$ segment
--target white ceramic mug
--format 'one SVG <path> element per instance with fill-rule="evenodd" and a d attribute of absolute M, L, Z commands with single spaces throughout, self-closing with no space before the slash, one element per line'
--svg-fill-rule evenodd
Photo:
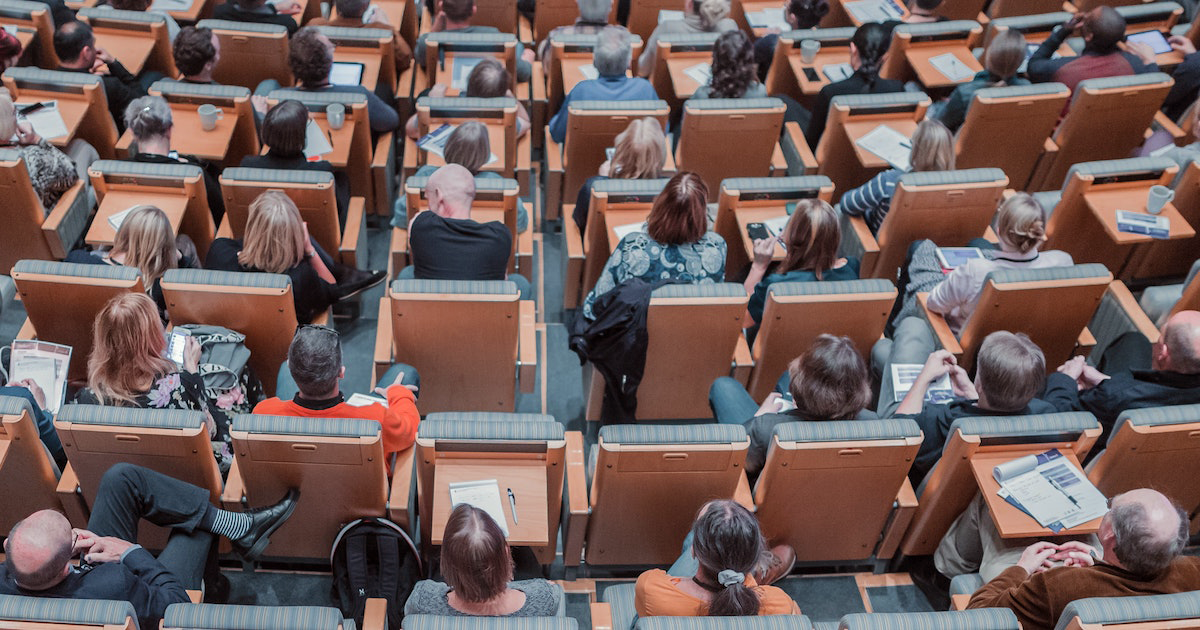
<path fill-rule="evenodd" d="M 806 64 L 811 64 L 814 60 L 821 47 L 820 41 L 816 40 L 809 39 L 801 41 L 801 61 Z"/>
<path fill-rule="evenodd" d="M 345 122 L 345 105 L 338 103 L 332 103 L 327 106 L 326 110 L 327 120 L 330 127 L 335 130 L 341 129 Z"/>
<path fill-rule="evenodd" d="M 1167 187 L 1162 185 L 1155 185 L 1150 187 L 1147 200 L 1147 212 L 1151 214 L 1159 214 L 1162 210 L 1166 203 L 1172 201 L 1175 195 L 1174 191 Z"/>
<path fill-rule="evenodd" d="M 199 105 L 198 112 L 201 124 L 203 130 L 208 131 L 215 129 L 218 120 L 222 118 L 222 111 L 214 105 L 210 104 Z"/>

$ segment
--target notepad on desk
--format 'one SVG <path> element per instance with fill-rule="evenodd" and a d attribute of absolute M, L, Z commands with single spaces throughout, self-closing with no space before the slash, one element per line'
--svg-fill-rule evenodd
<path fill-rule="evenodd" d="M 901 402 L 913 386 L 924 365 L 922 364 L 907 364 L 893 363 L 891 367 L 891 376 L 893 384 L 894 398 L 895 402 Z M 930 404 L 943 404 L 952 401 L 954 396 L 948 373 L 936 380 L 928 387 L 923 401 Z"/>
<path fill-rule="evenodd" d="M 1116 210 L 1117 227 L 1119 231 L 1127 233 L 1144 234 L 1156 239 L 1168 239 L 1170 230 L 1170 220 L 1165 216 L 1121 210 Z"/>
<path fill-rule="evenodd" d="M 598 79 L 599 75 L 598 71 L 594 65 L 589 63 L 579 66 L 578 69 L 581 75 L 590 80 Z"/>
<path fill-rule="evenodd" d="M 39 102 L 41 106 L 28 112 L 20 111 L 39 104 L 34 102 L 28 103 L 16 103 L 16 108 L 33 127 L 35 132 L 44 138 L 49 139 L 67 136 L 69 131 L 61 114 L 56 100 Z"/>
<path fill-rule="evenodd" d="M 705 62 L 694 65 L 683 70 L 685 74 L 701 85 L 708 85 L 712 75 L 710 63 Z"/>
<path fill-rule="evenodd" d="M 854 71 L 852 67 L 849 63 L 836 63 L 834 64 L 827 64 L 823 66 L 821 71 L 829 81 L 834 82 L 841 81 L 850 77 Z"/>
<path fill-rule="evenodd" d="M 1107 500 L 1079 469 L 1057 450 L 1049 450 L 1040 454 L 1024 456 L 996 466 L 993 470 L 993 477 L 1000 485 L 999 496 L 1032 517 L 1041 525 L 1056 532 L 1078 526 L 1103 515 L 1107 510 Z"/>
<path fill-rule="evenodd" d="M 669 21 L 680 21 L 684 20 L 684 12 L 681 10 L 675 10 L 661 9 L 658 14 L 658 23 L 662 24 Z"/>
<path fill-rule="evenodd" d="M 787 214 L 782 216 L 764 221 L 762 222 L 772 234 L 778 237 L 782 237 L 785 228 L 790 218 Z"/>
<path fill-rule="evenodd" d="M 113 214 L 108 217 L 107 221 L 114 231 L 119 231 L 119 230 L 125 219 L 137 206 L 134 206 Z"/>
<path fill-rule="evenodd" d="M 359 393 L 353 393 L 345 400 L 345 404 L 356 407 L 367 407 L 376 404 L 380 404 L 386 407 L 388 404 L 386 399 L 378 396 Z"/>
<path fill-rule="evenodd" d="M 753 28 L 777 28 L 781 30 L 790 30 L 790 26 L 784 16 L 783 8 L 769 8 L 758 11 L 750 11 L 745 13 L 748 24 Z"/>
<path fill-rule="evenodd" d="M 444 150 L 449 138 L 458 125 L 452 125 L 448 123 L 443 123 L 442 125 L 426 134 L 417 141 L 418 148 L 427 151 L 440 157 L 444 158 Z M 499 160 L 498 156 L 491 152 L 485 164 L 491 164 Z"/>
<path fill-rule="evenodd" d="M 912 148 L 910 139 L 894 129 L 886 125 L 880 125 L 856 140 L 857 145 L 882 159 L 894 168 L 904 171 L 909 170 L 909 161 Z"/>
<path fill-rule="evenodd" d="M 634 223 L 616 226 L 613 227 L 613 231 L 618 241 L 622 240 L 625 236 L 635 232 L 646 231 L 646 226 L 645 222 L 641 222 L 637 223 Z"/>
<path fill-rule="evenodd" d="M 952 52 L 948 52 L 929 58 L 929 63 L 949 80 L 957 82 L 968 80 L 974 77 L 975 73 L 971 68 L 964 63 Z"/>
<path fill-rule="evenodd" d="M 457 90 L 465 90 L 469 76 L 476 65 L 486 58 L 491 57 L 456 54 L 453 60 L 450 87 Z"/>
<path fill-rule="evenodd" d="M 843 3 L 843 7 L 860 23 L 877 22 L 883 22 L 891 20 L 900 20 L 903 16 L 903 12 L 892 0 L 858 0 L 856 1 Z"/>
<path fill-rule="evenodd" d="M 484 480 L 449 483 L 449 491 L 452 508 L 465 503 L 484 511 L 496 522 L 507 538 L 509 534 L 507 520 L 503 511 L 500 489 L 496 479 Z"/>
<path fill-rule="evenodd" d="M 309 159 L 315 158 L 333 152 L 332 141 L 327 132 L 323 131 L 317 123 L 311 119 L 309 119 L 306 126 L 306 141 L 304 151 L 305 157 Z"/>

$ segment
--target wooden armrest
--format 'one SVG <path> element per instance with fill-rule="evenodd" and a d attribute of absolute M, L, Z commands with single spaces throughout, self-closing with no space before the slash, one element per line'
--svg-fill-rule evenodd
<path fill-rule="evenodd" d="M 809 175 L 816 174 L 819 165 L 809 146 L 802 130 L 796 121 L 785 122 L 784 132 L 791 140 L 803 166 L 803 175 Z"/>
<path fill-rule="evenodd" d="M 1107 293 L 1111 298 L 1115 299 L 1118 305 L 1129 318 L 1139 332 L 1145 336 L 1152 344 L 1158 342 L 1160 337 L 1160 331 L 1144 312 L 1122 280 L 1113 280 L 1109 285 Z"/>
<path fill-rule="evenodd" d="M 781 143 L 777 142 L 773 147 L 770 168 L 770 176 L 786 176 L 788 173 L 788 162 L 782 148 Z"/>
<path fill-rule="evenodd" d="M 612 630 L 612 619 L 611 608 L 608 603 L 600 602 L 592 602 L 590 605 L 591 624 L 592 630 Z"/>
<path fill-rule="evenodd" d="M 1043 147 L 1043 154 L 1056 154 L 1059 150 L 1059 148 L 1055 141 L 1051 138 L 1047 138 L 1044 142 Z"/>
<path fill-rule="evenodd" d="M 519 337 L 518 360 L 520 392 L 530 393 L 534 391 L 537 369 L 536 324 L 536 304 L 531 300 L 521 300 L 519 304 Z"/>
<path fill-rule="evenodd" d="M 971 595 L 965 594 L 956 594 L 951 596 L 951 609 L 955 611 L 960 611 L 967 610 L 967 607 L 971 598 Z"/>
<path fill-rule="evenodd" d="M 879 245 L 863 217 L 842 215 L 842 243 L 840 249 L 841 254 L 847 256 L 857 256 L 860 260 L 860 277 L 866 278 L 873 277 L 872 272 L 878 258 L 880 250 Z"/>
<path fill-rule="evenodd" d="M 220 499 L 223 509 L 239 512 L 244 510 L 242 501 L 245 497 L 245 487 L 243 478 L 241 476 L 237 459 L 235 458 L 232 464 L 223 490 Z"/>
<path fill-rule="evenodd" d="M 380 298 L 378 310 L 377 330 L 375 338 L 374 357 L 374 362 L 391 364 L 393 358 L 392 353 L 392 335 L 390 297 L 386 294 Z"/>
<path fill-rule="evenodd" d="M 1147 130 L 1151 132 L 1156 126 L 1169 134 L 1172 138 L 1173 143 L 1179 146 L 1186 144 L 1187 134 L 1172 120 L 1161 111 L 1156 111 L 1152 121 L 1151 128 Z"/>
<path fill-rule="evenodd" d="M 732 377 L 743 385 L 747 385 L 749 380 L 750 375 L 755 364 L 749 345 L 744 335 L 739 334 L 735 345 L 733 360 Z"/>
<path fill-rule="evenodd" d="M 30 321 L 27 316 L 14 339 L 29 340 L 36 339 L 36 331 L 31 321 Z"/>
<path fill-rule="evenodd" d="M 371 168 L 374 194 L 375 207 L 370 210 L 374 214 L 391 217 L 395 185 L 395 137 L 394 132 L 388 132 L 378 138 L 372 156 Z"/>
<path fill-rule="evenodd" d="M 411 532 L 411 518 L 409 507 L 411 502 L 415 463 L 415 448 L 411 447 L 396 454 L 396 458 L 392 471 L 391 487 L 389 492 L 388 507 L 389 518 L 403 529 Z"/>
<path fill-rule="evenodd" d="M 390 279 L 395 279 L 399 273 L 408 263 L 408 247 L 407 232 L 406 228 L 392 228 L 389 244 L 389 258 L 388 263 L 390 267 L 389 274 Z"/>
<path fill-rule="evenodd" d="M 1097 343 L 1096 339 L 1089 329 L 1085 326 L 1078 336 L 1077 341 L 1075 354 L 1078 354 L 1086 356 Z"/>
<path fill-rule="evenodd" d="M 990 225 L 985 230 L 983 236 L 984 239 L 992 243 L 998 243 L 999 241 L 998 237 Z"/>
<path fill-rule="evenodd" d="M 586 456 L 584 452 L 584 442 L 582 433 L 578 431 L 569 431 L 565 433 L 566 443 L 566 488 L 569 511 L 564 523 L 563 542 L 564 566 L 577 566 L 581 564 L 583 549 L 590 512 L 590 508 L 586 474 Z"/>
<path fill-rule="evenodd" d="M 909 527 L 917 509 L 918 503 L 914 490 L 909 480 L 906 477 L 896 496 L 894 509 L 885 527 L 880 545 L 876 555 L 881 559 L 889 559 L 893 557 Z"/>
<path fill-rule="evenodd" d="M 61 474 L 56 490 L 66 516 L 74 527 L 86 527 L 88 521 L 89 513 L 85 500 L 79 490 L 78 478 L 69 462 Z"/>
<path fill-rule="evenodd" d="M 202 591 L 194 589 L 187 589 L 186 592 L 191 603 L 197 604 L 202 603 Z"/>
<path fill-rule="evenodd" d="M 554 141 L 550 134 L 550 130 L 548 126 L 544 129 L 545 145 L 545 155 L 548 172 L 559 173 L 564 172 L 564 163 L 563 152 L 564 144 L 560 144 Z"/>
<path fill-rule="evenodd" d="M 387 600 L 382 598 L 368 598 L 365 603 L 363 622 L 363 630 L 386 630 L 387 626 Z"/>
<path fill-rule="evenodd" d="M 42 224 L 42 230 L 44 238 L 53 256 L 57 259 L 64 259 L 67 255 L 67 248 L 58 233 L 58 229 L 66 219 L 78 200 L 79 195 L 84 194 L 84 181 L 80 180 L 68 189 L 60 198 Z"/>
<path fill-rule="evenodd" d="M 114 148 L 119 160 L 129 156 L 133 140 L 132 133 L 127 129 L 119 138 Z"/>
<path fill-rule="evenodd" d="M 548 97 L 546 90 L 546 79 L 542 61 L 535 61 L 531 63 L 530 98 L 533 101 L 546 101 Z"/>
<path fill-rule="evenodd" d="M 962 358 L 963 349 L 943 316 L 930 310 L 927 303 L 929 292 L 920 292 L 917 296 L 924 315 L 941 347 L 950 352 L 957 358 Z"/>
<path fill-rule="evenodd" d="M 583 237 L 573 218 L 574 204 L 563 204 L 563 229 L 565 241 L 566 259 L 565 276 L 563 280 L 563 287 L 564 309 L 572 309 L 578 307 L 581 297 L 580 295 L 586 254 Z"/>
<path fill-rule="evenodd" d="M 381 135 L 377 140 L 373 151 L 371 168 L 382 168 L 386 167 L 389 158 L 394 149 L 395 144 L 394 139 L 394 132 L 388 132 Z"/>
<path fill-rule="evenodd" d="M 733 500 L 747 509 L 752 512 L 756 512 L 756 506 L 754 502 L 753 493 L 749 483 L 747 474 L 744 469 L 739 476 L 738 482 L 733 495 Z"/>
<path fill-rule="evenodd" d="M 346 222 L 339 247 L 339 255 L 342 264 L 352 267 L 358 268 L 360 262 L 364 265 L 368 262 L 364 259 L 359 262 L 360 254 L 366 253 L 365 228 L 365 198 L 357 196 L 351 198 L 349 203 Z"/>

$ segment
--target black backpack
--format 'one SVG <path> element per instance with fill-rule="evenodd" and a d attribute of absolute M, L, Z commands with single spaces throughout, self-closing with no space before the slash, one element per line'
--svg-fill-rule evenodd
<path fill-rule="evenodd" d="M 417 549 L 406 532 L 392 521 L 382 518 L 361 518 L 347 524 L 337 533 L 331 552 L 333 598 L 346 618 L 352 618 L 362 628 L 366 599 L 371 598 L 387 599 L 387 628 L 400 628 L 405 604 L 416 583 L 423 575 L 421 559 Z"/>

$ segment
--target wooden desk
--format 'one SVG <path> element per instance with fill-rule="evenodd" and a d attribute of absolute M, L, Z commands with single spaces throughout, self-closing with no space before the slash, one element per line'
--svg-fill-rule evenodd
<path fill-rule="evenodd" d="M 362 63 L 364 67 L 360 82 L 361 86 L 373 92 L 378 82 L 381 63 L 380 54 L 376 51 L 369 52 L 362 49 L 339 47 L 334 50 L 333 61 Z"/>
<path fill-rule="evenodd" d="M 16 37 L 21 44 L 22 56 L 24 56 L 25 52 L 29 51 L 30 47 L 36 36 L 36 31 L 29 27 L 12 24 L 2 24 L 5 26 L 16 29 Z"/>
<path fill-rule="evenodd" d="M 515 546 L 546 546 L 552 538 L 549 531 L 547 504 L 547 470 L 545 462 L 540 460 L 495 460 L 473 459 L 462 461 L 441 458 L 435 466 L 433 488 L 434 496 L 431 529 L 431 542 L 436 545 L 441 545 L 446 524 L 453 507 L 450 501 L 449 484 L 460 482 L 497 479 L 503 512 L 507 522 L 509 544 Z M 507 495 L 508 488 L 514 492 L 517 511 L 515 522 Z"/>
<path fill-rule="evenodd" d="M 198 106 L 176 104 L 172 104 L 171 109 L 174 128 L 186 132 L 172 134 L 171 148 L 181 154 L 190 155 L 213 162 L 224 163 L 238 122 L 236 114 L 230 107 L 222 108 L 222 116 L 218 119 L 216 127 L 210 131 L 203 130 L 197 110 Z M 130 131 L 126 130 L 119 139 L 116 148 L 119 155 L 127 155 L 133 139 Z"/>
<path fill-rule="evenodd" d="M 1085 193 L 1084 197 L 1088 207 L 1115 244 L 1128 245 L 1153 242 L 1157 240 L 1147 235 L 1122 232 L 1117 229 L 1116 213 L 1118 209 L 1136 212 L 1145 212 L 1148 193 L 1148 188 L 1131 188 L 1114 190 L 1101 190 Z M 1159 216 L 1167 217 L 1170 222 L 1168 241 L 1194 237 L 1195 231 L 1180 214 L 1174 205 L 1169 202 L 1164 207 Z"/>
<path fill-rule="evenodd" d="M 608 210 L 602 216 L 604 223 L 605 232 L 607 236 L 610 253 L 615 250 L 620 241 L 616 233 L 614 228 L 626 225 L 645 222 L 649 214 L 649 208 L 639 210 Z M 589 222 L 588 228 L 588 232 L 591 232 L 592 228 Z"/>
<path fill-rule="evenodd" d="M 701 85 L 684 71 L 700 63 L 710 63 L 712 58 L 710 50 L 702 53 L 690 54 L 686 56 L 676 55 L 666 60 L 667 66 L 677 100 L 687 100 Z"/>
<path fill-rule="evenodd" d="M 1044 451 L 1040 448 L 1026 452 L 1014 451 L 977 453 L 971 460 L 971 467 L 981 492 L 989 509 L 998 532 L 1002 538 L 1039 538 L 1061 536 L 1073 536 L 1093 533 L 1097 531 L 1102 517 L 1098 517 L 1081 525 L 1055 533 L 1039 524 L 1035 519 L 1004 500 L 996 494 L 1000 487 L 993 477 L 993 469 L 998 465 L 1028 454 L 1036 454 Z M 1061 452 L 1072 466 L 1082 470 L 1077 458 L 1072 451 Z"/>
<path fill-rule="evenodd" d="M 749 261 L 753 263 L 753 241 L 747 233 L 747 227 L 748 223 L 763 222 L 783 216 L 787 216 L 786 203 L 777 205 L 754 207 L 737 207 L 734 214 L 742 245 Z M 772 259 L 774 261 L 782 261 L 787 254 L 777 238 Z"/>
<path fill-rule="evenodd" d="M 948 44 L 925 46 L 914 46 L 905 51 L 907 61 L 916 74 L 920 83 L 929 89 L 947 88 L 971 81 L 975 74 L 984 69 L 962 42 L 952 42 Z M 972 74 L 959 80 L 951 80 L 929 62 L 930 58 L 952 52 L 958 60 L 971 69 Z"/>
<path fill-rule="evenodd" d="M 496 156 L 497 160 L 482 166 L 480 170 L 494 172 L 510 177 L 506 172 L 506 128 L 501 126 L 499 121 L 492 120 L 484 123 L 487 129 L 491 154 Z M 424 164 L 433 165 L 439 167 L 445 165 L 444 157 L 434 153 L 417 148 L 418 155 L 424 155 Z M 531 142 L 530 134 L 526 134 L 517 138 L 517 147 Z M 515 172 L 520 165 L 516 165 L 516 156 L 514 156 L 514 172 L 510 176 L 515 178 Z M 437 128 L 442 123 L 434 121 L 433 128 Z M 518 148 L 518 156 L 522 153 Z"/>
<path fill-rule="evenodd" d="M 333 147 L 332 152 L 323 155 L 322 159 L 329 161 L 334 168 L 345 169 L 348 165 L 354 133 L 354 125 L 359 122 L 351 118 L 351 107 L 346 107 L 346 119 L 341 129 L 335 130 L 331 129 L 324 114 L 311 115 L 313 119 L 330 140 Z M 263 153 L 267 151 L 269 147 L 263 146 Z M 360 124 L 368 124 L 365 119 Z"/>
<path fill-rule="evenodd" d="M 899 19 L 902 23 L 911 15 L 904 3 L 898 0 L 893 0 L 892 3 L 894 7 L 900 11 L 902 15 Z M 853 26 L 858 27 L 862 26 L 863 22 L 860 20 L 847 8 L 846 9 L 843 3 L 843 10 L 846 15 Z"/>
<path fill-rule="evenodd" d="M 827 49 L 823 46 L 816 56 L 811 64 L 804 64 L 799 53 L 788 55 L 789 62 L 802 92 L 806 96 L 815 96 L 824 86 L 832 83 L 823 73 L 824 68 L 828 65 L 850 62 L 850 53 L 848 46 L 838 46 Z M 809 69 L 815 72 L 817 76 L 816 82 L 805 75 L 805 69 Z"/>
<path fill-rule="evenodd" d="M 131 207 L 144 204 L 154 205 L 164 211 L 169 221 L 173 232 L 177 236 L 188 201 L 187 197 L 183 195 L 147 195 L 145 191 L 118 190 L 108 192 L 104 197 L 86 235 L 86 243 L 95 246 L 112 246 L 116 232 L 108 222 L 108 218 Z"/>
<path fill-rule="evenodd" d="M 57 101 L 58 110 L 68 131 L 66 135 L 46 139 L 59 149 L 64 148 L 74 139 L 80 124 L 87 111 L 88 103 L 77 95 L 69 95 L 52 92 L 37 92 L 26 90 L 22 92 L 20 100 L 15 103 L 18 107 L 24 106 L 39 102 Z"/>
<path fill-rule="evenodd" d="M 107 29 L 97 29 L 95 33 L 97 45 L 109 53 L 117 60 L 132 74 L 137 75 L 142 71 L 156 43 L 151 33 L 138 34 L 133 32 Z"/>
<path fill-rule="evenodd" d="M 883 168 L 891 168 L 890 164 L 875 154 L 861 147 L 856 140 L 870 132 L 880 125 L 885 125 L 910 138 L 915 132 L 918 123 L 909 118 L 900 120 L 892 119 L 855 121 L 844 124 L 843 128 L 848 137 L 860 164 L 864 168 L 878 169 Z"/>
<path fill-rule="evenodd" d="M 201 14 L 206 4 L 205 0 L 157 0 L 151 4 L 151 10 L 160 11 L 164 11 L 178 22 L 182 22 L 193 23 L 201 19 Z"/>
<path fill-rule="evenodd" d="M 761 12 L 765 10 L 770 10 L 779 11 L 781 16 L 783 9 L 780 2 L 774 1 L 763 1 L 749 0 L 741 3 L 741 9 L 746 18 L 746 23 L 752 31 L 755 39 L 760 38 L 770 33 L 777 33 L 781 31 L 790 30 L 790 26 L 780 26 L 775 28 L 769 27 L 757 27 L 750 23 L 748 14 Z"/>

